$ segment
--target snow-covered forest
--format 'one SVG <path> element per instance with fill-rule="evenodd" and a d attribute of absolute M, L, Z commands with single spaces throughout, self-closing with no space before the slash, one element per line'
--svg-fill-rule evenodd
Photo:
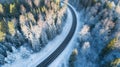
<path fill-rule="evenodd" d="M 21 46 L 26 48 L 26 49 L 30 51 L 31 54 L 37 52 L 38 52 L 43 48 L 44 48 L 47 43 L 55 37 L 60 34 L 62 30 L 65 23 L 62 21 L 65 21 L 66 17 L 66 5 L 61 5 L 60 0 L 0 0 L 0 65 L 2 65 L 9 62 L 7 58 L 9 54 L 11 54 L 12 53 L 14 49 L 19 51 Z M 12 59 L 9 61 L 12 62 Z M 13 59 L 14 61 L 14 58 Z"/>
<path fill-rule="evenodd" d="M 119 54 L 120 48 L 120 14 L 120 1 L 118 0 L 71 0 L 73 1 L 69 0 L 69 2 L 75 7 L 78 12 L 78 14 L 81 14 L 79 20 L 83 24 L 81 28 L 80 29 L 77 40 L 78 40 L 79 46 L 78 45 L 77 50 L 75 49 L 72 54 L 69 63 L 70 61 L 70 67 L 119 67 L 120 65 L 120 52 Z M 74 54 L 78 52 L 78 55 Z"/>
<path fill-rule="evenodd" d="M 57 47 L 58 47 L 66 40 L 63 40 L 70 36 L 66 36 L 72 32 L 69 32 L 72 28 L 74 21 L 75 16 L 73 16 L 73 12 L 70 10 L 70 6 L 72 8 L 76 15 L 77 19 L 77 26 L 74 34 L 72 38 L 68 44 L 69 45 L 67 49 L 70 51 L 65 53 L 69 55 L 71 50 L 72 54 L 68 57 L 60 55 L 61 58 L 56 58 L 62 61 L 61 57 L 65 59 L 69 58 L 68 62 L 67 67 L 120 67 L 120 0 L 0 0 L 0 67 L 17 67 L 15 66 L 32 67 L 37 66 L 42 61 L 46 58 L 56 50 L 57 52 Z M 63 53 L 64 54 L 65 54 L 64 50 L 66 50 L 64 48 Z M 66 67 L 64 64 L 62 67 Z M 66 41 L 65 44 L 67 44 Z M 74 50 L 71 49 L 74 48 Z M 69 3 L 69 8 L 68 6 Z"/>

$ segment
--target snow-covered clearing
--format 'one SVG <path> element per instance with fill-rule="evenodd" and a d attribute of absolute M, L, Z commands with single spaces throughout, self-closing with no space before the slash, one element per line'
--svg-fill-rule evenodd
<path fill-rule="evenodd" d="M 38 53 L 30 54 L 29 58 L 25 59 L 21 58 L 21 54 L 26 52 L 29 53 L 29 51 L 27 51 L 25 47 L 21 47 L 20 51 L 19 52 L 15 50 L 14 52 L 16 53 L 12 53 L 12 54 L 8 56 L 9 58 L 9 56 L 13 58 L 12 59 L 16 60 L 12 63 L 8 63 L 1 67 L 36 67 L 36 65 L 37 65 L 41 62 L 51 54 L 55 51 L 54 50 L 58 49 L 57 48 L 63 41 L 69 32 L 71 28 L 72 24 L 72 15 L 69 9 L 67 9 L 67 14 L 68 12 L 67 19 L 66 23 L 61 34 L 57 36 L 51 41 L 48 43 L 46 47 L 39 52 Z"/>

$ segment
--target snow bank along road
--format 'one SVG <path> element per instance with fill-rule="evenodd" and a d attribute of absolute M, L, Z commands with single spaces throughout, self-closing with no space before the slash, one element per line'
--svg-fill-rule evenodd
<path fill-rule="evenodd" d="M 70 5 L 68 5 L 68 6 L 72 13 L 73 17 L 72 26 L 68 35 L 67 36 L 58 48 L 49 56 L 42 62 L 36 67 L 46 67 L 50 65 L 48 64 L 51 64 L 62 52 L 67 46 L 70 41 L 72 38 L 75 32 L 77 24 L 77 19 L 76 15 L 74 11 Z"/>

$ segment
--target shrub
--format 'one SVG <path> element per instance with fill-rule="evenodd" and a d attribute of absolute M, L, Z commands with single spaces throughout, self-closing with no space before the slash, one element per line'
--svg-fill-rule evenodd
<path fill-rule="evenodd" d="M 6 35 L 7 29 L 7 25 L 3 20 L 1 21 L 0 22 L 0 42 L 4 40 Z"/>
<path fill-rule="evenodd" d="M 109 43 L 106 48 L 111 49 L 113 49 L 115 44 L 118 40 L 117 36 L 116 38 L 113 38 Z"/>
<path fill-rule="evenodd" d="M 115 3 L 112 1 L 113 2 L 107 1 L 107 6 L 109 9 L 113 9 L 115 7 Z"/>
<path fill-rule="evenodd" d="M 5 39 L 5 35 L 6 35 L 4 32 L 0 31 L 0 42 L 4 40 Z"/>
<path fill-rule="evenodd" d="M 111 61 L 106 62 L 108 63 L 103 64 L 104 67 L 119 67 L 120 65 L 120 58 L 116 58 Z"/>
<path fill-rule="evenodd" d="M 16 8 L 15 5 L 15 3 L 11 4 L 10 5 L 10 13 L 14 13 Z"/>
<path fill-rule="evenodd" d="M 15 33 L 14 22 L 9 21 L 8 23 L 9 33 L 12 35 L 16 34 Z"/>
<path fill-rule="evenodd" d="M 6 33 L 7 31 L 7 23 L 2 20 L 1 22 L 0 20 L 0 31 Z"/>
<path fill-rule="evenodd" d="M 74 60 L 75 62 L 77 58 L 76 57 L 77 53 L 78 55 L 78 50 L 76 49 L 74 49 L 70 57 L 69 62 L 70 64 L 69 65 L 70 67 L 74 67 Z"/>
<path fill-rule="evenodd" d="M 78 50 L 76 49 L 74 49 L 72 53 L 74 55 L 78 55 Z"/>
<path fill-rule="evenodd" d="M 44 12 L 46 11 L 46 9 L 44 5 L 42 8 L 41 6 L 41 11 Z"/>
<path fill-rule="evenodd" d="M 119 64 L 120 66 L 120 58 L 116 58 L 118 59 L 113 60 L 110 65 L 110 66 L 114 67 L 118 67 Z"/>
<path fill-rule="evenodd" d="M 105 48 L 103 48 L 99 56 L 100 56 L 100 60 L 101 59 L 106 55 L 112 50 L 114 49 L 115 44 L 118 40 L 118 38 L 116 37 L 112 39 Z"/>

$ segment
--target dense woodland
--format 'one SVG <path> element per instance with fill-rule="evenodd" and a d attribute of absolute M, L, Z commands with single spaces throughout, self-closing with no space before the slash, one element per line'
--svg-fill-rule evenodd
<path fill-rule="evenodd" d="M 15 58 L 11 57 L 12 59 L 7 58 L 9 54 L 13 53 L 13 48 L 14 48 L 19 51 L 20 47 L 26 47 L 31 54 L 38 52 L 47 45 L 47 43 L 53 39 L 62 32 L 65 22 L 67 15 L 66 11 L 67 5 L 65 4 L 63 5 L 60 0 L 0 0 L 0 65 L 4 65 L 6 63 L 11 63 L 13 62 Z M 120 65 L 120 14 L 120 1 L 118 0 L 63 0 L 69 3 L 76 9 L 79 21 L 77 22 L 80 26 L 79 31 L 77 35 L 77 41 L 78 46 L 72 53 L 69 60 L 69 67 L 119 67 Z M 27 57 L 24 53 L 21 57 Z M 8 60 L 10 61 L 6 61 L 6 59 Z"/>
<path fill-rule="evenodd" d="M 0 0 L 0 59 L 0 64 L 2 64 L 7 63 L 4 60 L 6 56 L 7 57 L 8 52 L 12 52 L 12 47 L 15 47 L 17 50 L 21 46 L 29 47 L 33 52 L 37 52 L 41 50 L 48 42 L 48 41 L 53 39 L 56 35 L 60 34 L 64 25 L 65 24 L 61 21 L 64 21 L 66 17 L 65 12 L 66 14 L 66 5 L 61 5 L 60 0 L 8 0 Z"/>
<path fill-rule="evenodd" d="M 74 0 L 70 1 L 70 0 L 69 1 L 76 9 L 81 15 L 80 21 L 81 21 L 83 25 L 80 30 L 78 37 L 78 41 L 79 45 L 78 50 L 78 54 L 75 58 L 75 55 L 71 55 L 71 56 L 73 60 L 74 61 L 70 60 L 70 66 L 81 67 L 119 67 L 120 65 L 120 52 L 119 54 L 120 48 L 120 26 L 119 28 L 120 22 L 120 1 L 118 0 Z M 73 54 L 75 54 L 74 52 Z"/>

